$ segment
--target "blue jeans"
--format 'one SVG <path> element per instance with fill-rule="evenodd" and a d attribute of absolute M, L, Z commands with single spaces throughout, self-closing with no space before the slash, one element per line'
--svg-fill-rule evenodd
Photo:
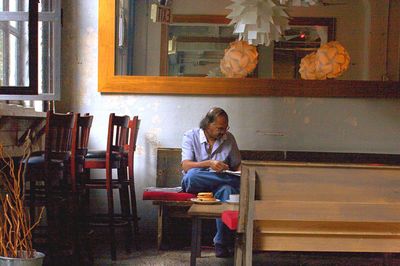
<path fill-rule="evenodd" d="M 240 178 L 236 176 L 220 173 L 212 172 L 207 169 L 199 168 L 192 168 L 185 174 L 182 180 L 182 189 L 186 192 L 192 193 L 205 192 L 213 192 L 215 198 L 219 199 L 223 202 L 229 199 L 229 194 L 238 194 L 240 187 Z M 216 219 L 217 232 L 214 238 L 214 244 L 229 245 L 233 245 L 233 235 L 231 230 L 225 225 L 223 223 L 221 219 Z"/>

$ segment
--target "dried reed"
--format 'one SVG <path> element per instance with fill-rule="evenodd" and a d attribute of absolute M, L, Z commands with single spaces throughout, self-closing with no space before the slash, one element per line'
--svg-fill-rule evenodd
<path fill-rule="evenodd" d="M 14 161 L 6 154 L 1 143 L 0 146 L 0 197 L 1 202 L 0 211 L 0 256 L 14 258 L 31 258 L 35 255 L 32 245 L 32 230 L 38 225 L 43 214 L 44 208 L 42 208 L 39 216 L 36 222 L 32 226 L 30 223 L 30 217 L 24 205 L 24 177 L 26 169 L 25 161 L 30 157 L 31 149 L 31 143 L 28 137 L 24 144 L 24 149 L 23 156 L 18 166 L 18 169 L 15 169 Z"/>

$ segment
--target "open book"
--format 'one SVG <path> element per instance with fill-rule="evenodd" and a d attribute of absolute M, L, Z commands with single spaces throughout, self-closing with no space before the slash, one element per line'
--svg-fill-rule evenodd
<path fill-rule="evenodd" d="M 232 175 L 239 176 L 240 178 L 241 174 L 241 171 L 234 171 L 228 170 L 224 170 L 221 172 L 226 173 Z"/>
<path fill-rule="evenodd" d="M 232 175 L 239 176 L 240 178 L 241 174 L 241 171 L 240 171 L 224 170 L 220 172 L 223 173 L 224 173 Z M 209 171 L 212 172 L 216 172 L 216 171 L 210 168 Z"/>

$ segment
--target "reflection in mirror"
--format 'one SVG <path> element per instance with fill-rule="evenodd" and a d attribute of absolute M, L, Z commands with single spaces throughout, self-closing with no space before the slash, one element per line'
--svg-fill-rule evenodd
<path fill-rule="evenodd" d="M 162 69 L 161 74 L 167 73 L 170 76 L 191 76 L 195 77 L 214 76 L 220 76 L 222 75 L 219 69 L 220 60 L 223 58 L 225 49 L 229 46 L 229 43 L 235 41 L 236 37 L 232 35 L 233 30 L 233 26 L 219 25 L 200 25 L 196 26 L 186 25 L 176 25 L 168 26 L 168 70 Z"/>
<path fill-rule="evenodd" d="M 226 24 L 213 24 L 213 22 L 218 21 L 222 22 L 226 20 L 224 16 L 209 16 L 205 15 L 201 17 L 203 23 L 189 23 L 196 20 L 196 16 L 184 15 L 174 15 L 174 19 L 180 22 L 168 25 L 168 39 L 161 37 L 161 43 L 168 43 L 168 50 L 164 52 L 162 50 L 160 62 L 164 62 L 163 57 L 168 56 L 167 64 L 161 66 L 160 71 L 161 75 L 175 76 L 212 77 L 224 77 L 220 70 L 220 61 L 224 55 L 224 50 L 228 48 L 230 43 L 236 40 L 237 36 L 233 35 L 233 27 Z M 249 75 L 250 77 L 287 79 L 296 78 L 300 78 L 298 71 L 301 58 L 308 54 L 317 50 L 320 46 L 328 41 L 334 40 L 335 30 L 335 18 L 305 18 L 293 17 L 290 22 L 291 28 L 284 33 L 282 41 L 276 42 L 267 47 L 261 45 L 257 47 L 259 55 L 259 63 L 256 69 Z"/>
<path fill-rule="evenodd" d="M 183 21 L 175 22 L 173 17 L 184 14 L 197 14 L 209 1 L 183 0 L 172 1 L 170 8 L 172 20 L 170 24 L 154 22 L 150 19 L 151 9 L 151 1 L 140 0 L 136 1 L 121 0 L 116 11 L 117 21 L 116 26 L 115 71 L 116 75 L 177 76 L 219 76 L 218 63 L 224 49 L 223 46 L 228 46 L 229 40 L 236 37 L 229 33 L 229 28 L 215 22 L 196 24 L 197 28 L 190 28 L 188 22 Z M 329 40 L 335 39 L 342 43 L 349 53 L 351 58 L 351 64 L 349 70 L 339 79 L 356 80 L 381 80 L 386 73 L 387 56 L 376 52 L 386 50 L 387 40 L 375 38 L 378 34 L 385 36 L 388 29 L 388 23 L 387 19 L 389 7 L 388 0 L 378 4 L 373 1 L 357 0 L 332 0 L 326 5 L 307 7 L 291 7 L 286 9 L 291 17 L 306 17 L 310 19 L 319 19 L 315 17 L 329 17 L 338 22 L 332 26 L 337 35 L 329 36 Z M 286 79 L 291 78 L 298 78 L 298 70 L 300 59 L 317 47 L 289 47 L 297 42 L 299 37 L 289 38 L 306 32 L 307 40 L 316 34 L 315 29 L 301 23 L 301 28 L 295 27 L 296 23 L 292 22 L 293 28 L 285 34 L 284 40 L 268 47 L 259 46 L 259 65 L 253 77 Z M 225 18 L 227 11 L 225 7 L 232 2 L 228 0 L 222 0 L 211 12 Z M 319 36 L 318 44 L 325 41 Z M 188 47 L 198 47 L 197 52 Z M 210 45 L 216 47 L 210 51 Z M 324 27 L 322 24 L 311 24 Z"/>

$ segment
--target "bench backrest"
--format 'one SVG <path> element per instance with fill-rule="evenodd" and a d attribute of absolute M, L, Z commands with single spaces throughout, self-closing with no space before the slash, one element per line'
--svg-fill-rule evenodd
<path fill-rule="evenodd" d="M 283 220 L 316 221 L 337 220 L 349 222 L 358 221 L 376 222 L 380 220 L 400 222 L 400 216 L 395 217 L 381 216 L 385 213 L 365 213 L 356 211 L 347 213 L 346 210 L 358 206 L 359 204 L 372 206 L 387 206 L 400 204 L 400 194 L 398 190 L 400 183 L 400 166 L 379 166 L 357 165 L 331 164 L 303 163 L 261 162 L 245 171 L 251 171 L 248 182 L 249 187 L 243 191 L 249 191 L 249 203 L 254 204 L 254 220 Z M 244 186 L 248 178 L 244 176 L 242 180 Z M 315 209 L 319 211 L 308 212 L 309 208 Z M 251 197 L 252 193 L 254 197 L 253 203 Z"/>
<path fill-rule="evenodd" d="M 180 186 L 182 177 L 181 160 L 181 148 L 158 148 L 157 153 L 157 168 L 156 187 L 173 187 Z M 275 151 L 251 151 L 245 150 L 241 152 L 241 156 L 243 160 L 284 160 L 284 153 Z"/>
<path fill-rule="evenodd" d="M 181 181 L 182 177 L 181 160 L 181 149 L 175 148 L 158 148 L 157 153 L 157 166 L 156 187 L 173 187 L 180 186 Z"/>
<path fill-rule="evenodd" d="M 400 164 L 400 155 L 394 154 L 376 154 L 342 153 L 320 152 L 285 151 L 265 151 L 245 150 L 241 150 L 242 160 L 272 161 L 313 162 L 325 162 L 348 163 L 373 163 Z M 157 170 L 156 185 L 159 187 L 171 187 L 180 186 L 182 176 L 181 163 L 181 148 L 158 148 L 157 153 Z"/>

